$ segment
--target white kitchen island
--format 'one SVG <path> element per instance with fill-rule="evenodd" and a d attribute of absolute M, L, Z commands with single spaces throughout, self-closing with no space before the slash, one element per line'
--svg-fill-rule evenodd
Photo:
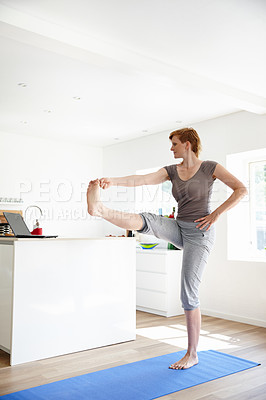
<path fill-rule="evenodd" d="M 0 348 L 10 353 L 10 364 L 13 365 L 132 340 L 136 339 L 136 246 L 134 238 L 89 238 L 71 239 L 67 238 L 45 239 L 30 239 L 0 238 Z"/>

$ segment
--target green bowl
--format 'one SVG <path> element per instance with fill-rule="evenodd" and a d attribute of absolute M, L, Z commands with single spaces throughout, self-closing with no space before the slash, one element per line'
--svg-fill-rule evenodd
<path fill-rule="evenodd" d="M 158 243 L 139 243 L 139 245 L 140 245 L 142 249 L 152 249 L 158 245 L 160 244 Z"/>

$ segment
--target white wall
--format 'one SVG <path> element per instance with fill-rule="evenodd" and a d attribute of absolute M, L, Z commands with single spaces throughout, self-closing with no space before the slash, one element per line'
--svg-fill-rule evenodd
<path fill-rule="evenodd" d="M 216 225 L 216 243 L 208 263 L 201 288 L 201 303 L 202 311 L 206 314 L 250 323 L 266 327 L 266 292 L 265 288 L 266 276 L 266 263 L 237 261 L 228 261 L 227 256 L 227 215 L 222 215 Z M 245 112 L 240 112 L 192 125 L 200 134 L 203 144 L 203 151 L 201 155 L 201 159 L 215 160 L 226 166 L 226 155 L 233 153 L 266 147 L 266 115 L 261 116 Z M 137 170 L 176 163 L 170 152 L 169 131 L 104 148 L 103 157 L 103 176 L 122 176 L 133 174 Z M 217 182 L 212 204 L 214 209 L 227 198 L 225 187 Z M 111 200 L 110 205 L 118 209 L 126 209 L 132 207 L 132 202 L 127 201 L 125 192 L 123 192 L 123 202 L 119 201 L 119 196 L 115 195 Z M 109 233 L 123 233 L 120 229 L 108 224 Z M 130 190 L 127 194 L 129 200 L 132 198 Z"/>
<path fill-rule="evenodd" d="M 22 136 L 8 133 L 0 132 L 1 148 L 1 162 L 2 172 L 0 176 L 0 197 L 22 197 L 24 204 L 12 205 L 0 204 L 0 209 L 20 209 L 24 211 L 28 205 L 37 205 L 43 209 L 45 215 L 41 222 L 44 234 L 56 234 L 69 237 L 102 236 L 102 221 L 87 214 L 86 205 L 86 189 L 89 181 L 102 173 L 103 153 L 101 148 L 91 147 L 68 142 L 63 142 L 38 138 L 31 136 Z M 27 223 L 31 231 L 33 215 L 30 210 L 27 214 Z"/>

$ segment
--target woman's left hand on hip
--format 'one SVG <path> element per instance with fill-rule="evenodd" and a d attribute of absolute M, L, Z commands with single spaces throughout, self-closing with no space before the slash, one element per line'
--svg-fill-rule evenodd
<path fill-rule="evenodd" d="M 198 219 L 193 222 L 199 222 L 199 224 L 195 227 L 198 228 L 201 230 L 207 226 L 208 226 L 206 230 L 207 231 L 210 229 L 211 225 L 215 223 L 218 219 L 219 215 L 217 212 L 214 212 L 204 217 Z"/>

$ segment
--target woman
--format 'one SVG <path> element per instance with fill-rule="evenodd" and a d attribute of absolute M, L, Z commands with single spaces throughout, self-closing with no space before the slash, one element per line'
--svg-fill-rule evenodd
<path fill-rule="evenodd" d="M 183 255 L 181 279 L 181 299 L 186 318 L 188 337 L 188 346 L 186 354 L 182 359 L 173 364 L 168 368 L 177 369 L 187 369 L 198 363 L 197 350 L 200 332 L 201 322 L 198 293 L 202 275 L 209 254 L 214 242 L 214 224 L 222 214 L 234 206 L 248 193 L 244 185 L 221 165 L 213 161 L 201 161 L 198 157 L 201 147 L 200 139 L 196 131 L 191 128 L 184 128 L 171 133 L 169 137 L 172 143 L 171 150 L 177 159 L 184 159 L 181 163 L 164 167 L 156 172 L 145 175 L 136 175 L 118 178 L 103 178 L 90 182 L 87 193 L 88 210 L 89 214 L 100 217 L 122 228 L 152 235 L 170 242 L 177 247 L 183 249 Z M 173 185 L 172 192 L 178 203 L 178 215 L 176 219 L 166 218 L 149 213 L 132 214 L 109 209 L 100 202 L 99 188 L 106 189 L 113 185 L 126 186 L 154 185 L 161 183 L 170 179 Z M 215 179 L 219 179 L 233 190 L 233 194 L 212 213 L 209 208 L 209 201 L 213 183 Z"/>

